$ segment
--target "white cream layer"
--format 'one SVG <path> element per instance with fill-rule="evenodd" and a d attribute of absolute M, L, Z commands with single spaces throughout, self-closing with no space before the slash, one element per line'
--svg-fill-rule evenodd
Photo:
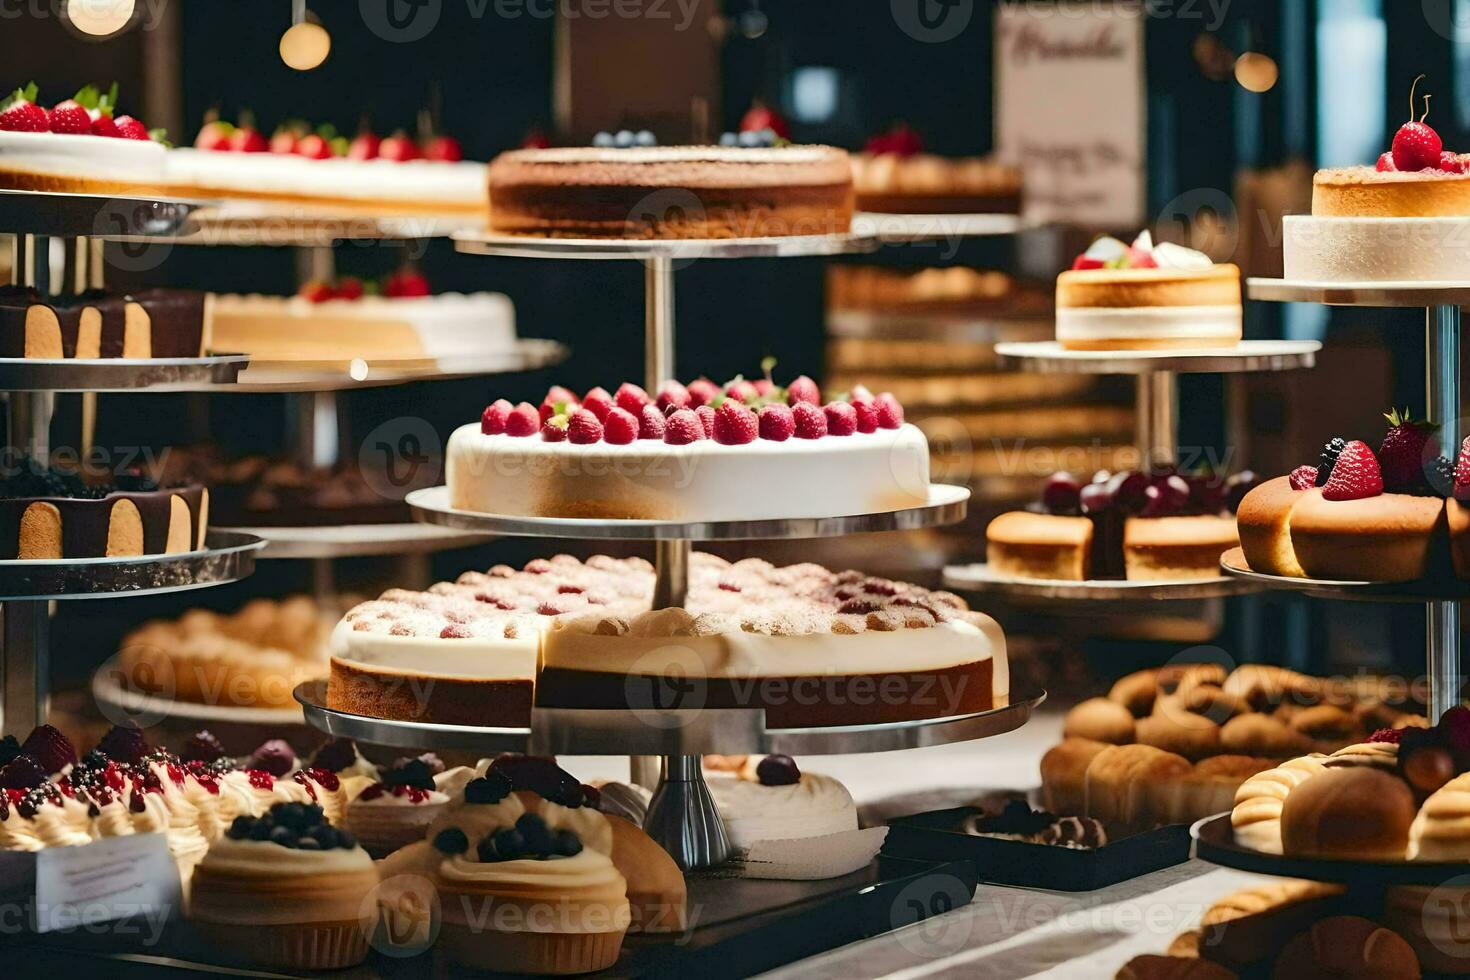
<path fill-rule="evenodd" d="M 908 423 L 898 429 L 816 439 L 760 440 L 735 447 L 707 439 L 683 446 L 642 439 L 626 445 L 545 442 L 539 436 L 483 435 L 477 423 L 460 427 L 449 439 L 446 468 L 451 505 L 459 509 L 516 516 L 598 517 L 611 519 L 748 520 L 865 514 L 919 505 L 927 501 L 929 485 L 928 444 L 921 430 Z"/>
<path fill-rule="evenodd" d="M 0 131 L 0 170 L 82 179 L 160 184 L 164 181 L 166 149 L 160 144 L 149 141 L 82 135 L 71 135 Z"/>
<path fill-rule="evenodd" d="M 1321 217 L 1296 215 L 1283 218 L 1284 276 L 1290 280 L 1328 282 L 1379 281 L 1470 281 L 1470 217 L 1386 218 Z"/>
<path fill-rule="evenodd" d="M 518 680 L 535 678 L 539 638 L 533 634 L 510 639 L 499 637 L 473 637 L 457 639 L 404 636 L 356 631 L 345 618 L 334 628 L 329 641 L 329 653 L 337 660 L 379 673 L 402 674 L 406 680 L 418 676 L 492 680 Z"/>
<path fill-rule="evenodd" d="M 816 773 L 803 773 L 798 783 L 782 786 L 767 786 L 755 781 L 724 774 L 707 774 L 706 782 L 724 821 L 733 846 L 744 849 L 760 840 L 814 837 L 854 830 L 858 827 L 857 810 L 850 794 L 838 780 Z"/>
<path fill-rule="evenodd" d="M 166 177 L 171 185 L 247 193 L 362 200 L 398 200 L 435 202 L 459 206 L 478 206 L 486 200 L 487 172 L 483 163 L 333 159 L 317 160 L 284 154 L 223 152 L 181 148 L 167 152 Z"/>
<path fill-rule="evenodd" d="M 1059 341 L 1095 341 L 1111 339 L 1154 340 L 1193 339 L 1218 341 L 1222 338 L 1240 339 L 1242 332 L 1242 308 L 1238 306 L 1208 305 L 1204 306 L 1128 307 L 1057 307 L 1056 312 L 1056 336 Z"/>

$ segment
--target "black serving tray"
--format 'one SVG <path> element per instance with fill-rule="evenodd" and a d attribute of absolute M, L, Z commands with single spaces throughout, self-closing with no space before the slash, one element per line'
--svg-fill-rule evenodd
<path fill-rule="evenodd" d="M 820 881 L 784 881 L 721 877 L 718 872 L 688 875 L 688 912 L 695 927 L 683 936 L 627 937 L 619 962 L 609 970 L 586 976 L 595 980 L 746 977 L 915 923 L 970 903 L 978 882 L 968 861 L 931 861 L 881 856 L 864 869 L 842 877 Z M 129 979 L 219 972 L 222 967 L 245 976 L 290 976 L 279 972 L 259 972 L 207 944 L 185 923 L 172 923 L 158 943 L 146 942 L 146 928 L 104 929 L 63 934 L 19 935 L 0 940 L 0 977 L 103 976 Z M 432 953 L 400 960 L 372 952 L 362 966 L 326 974 L 302 974 L 353 980 L 441 980 L 460 976 L 493 977 L 497 974 L 465 974 L 436 961 Z"/>
<path fill-rule="evenodd" d="M 968 806 L 927 812 L 893 819 L 882 851 L 885 855 L 924 860 L 946 861 L 965 860 L 973 863 L 982 882 L 1065 891 L 1091 891 L 1188 861 L 1191 848 L 1190 827 L 1181 823 L 1113 840 L 1099 849 L 1078 849 L 971 835 L 962 829 L 965 818 L 982 811 Z"/>

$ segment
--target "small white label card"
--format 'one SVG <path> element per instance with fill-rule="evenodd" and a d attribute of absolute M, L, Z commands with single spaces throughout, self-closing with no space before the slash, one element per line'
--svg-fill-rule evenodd
<path fill-rule="evenodd" d="M 96 923 L 141 916 L 154 923 L 182 913 L 179 873 L 162 833 L 151 833 L 101 839 L 85 846 L 47 848 L 36 854 L 35 929 L 40 933 L 84 927 Z"/>

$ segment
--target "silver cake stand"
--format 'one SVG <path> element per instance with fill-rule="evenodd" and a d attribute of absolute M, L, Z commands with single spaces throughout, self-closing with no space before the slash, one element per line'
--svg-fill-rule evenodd
<path fill-rule="evenodd" d="M 1451 602 L 1470 597 L 1470 582 L 1451 578 L 1439 580 L 1389 583 L 1380 582 L 1299 578 L 1262 573 L 1251 569 L 1241 549 L 1237 547 L 1222 554 L 1221 570 L 1235 581 L 1256 583 L 1258 588 L 1293 591 L 1320 598 L 1376 603 L 1422 603 L 1434 601 Z"/>
<path fill-rule="evenodd" d="M 1425 313 L 1426 419 L 1439 424 L 1441 444 L 1451 453 L 1458 451 L 1461 435 L 1461 401 L 1460 304 L 1470 302 L 1470 282 L 1353 282 L 1333 283 L 1254 278 L 1247 279 L 1247 292 L 1251 299 L 1281 302 L 1302 302 L 1355 307 L 1424 307 Z M 1429 716 L 1433 720 L 1458 701 L 1462 678 L 1459 643 L 1461 623 L 1459 600 L 1446 594 L 1426 595 L 1409 588 L 1385 588 L 1373 601 L 1390 601 L 1390 596 L 1425 603 L 1427 623 L 1426 656 L 1430 685 Z M 1324 596 L 1335 590 L 1328 588 L 1307 588 L 1288 578 L 1262 583 Z M 1225 564 L 1221 566 L 1228 575 L 1256 575 Z M 1347 589 L 1336 592 L 1335 598 L 1365 594 L 1365 590 Z M 1267 575 L 1255 580 L 1275 578 Z"/>
<path fill-rule="evenodd" d="M 421 555 L 482 544 L 493 540 L 493 535 L 476 533 L 416 522 L 401 523 L 309 526 L 245 526 L 220 529 L 257 536 L 265 542 L 258 557 L 265 559 L 321 560 L 389 555 Z"/>
<path fill-rule="evenodd" d="M 1082 581 L 1015 578 L 996 572 L 983 562 L 945 567 L 943 575 L 944 585 L 957 591 L 990 594 L 1023 600 L 1076 602 L 1081 601 L 1104 601 L 1199 600 L 1241 595 L 1264 590 L 1266 586 L 1255 582 L 1225 575 L 1186 580 L 1148 581 L 1095 579 Z"/>
<path fill-rule="evenodd" d="M 449 358 L 431 358 L 385 361 L 357 358 L 339 365 L 307 364 L 256 359 L 239 375 L 234 390 L 241 392 L 282 393 L 329 393 L 352 389 L 423 382 L 444 381 L 538 370 L 561 363 L 569 354 L 568 347 L 557 342 L 535 339 L 518 339 L 510 349 L 499 353 Z"/>

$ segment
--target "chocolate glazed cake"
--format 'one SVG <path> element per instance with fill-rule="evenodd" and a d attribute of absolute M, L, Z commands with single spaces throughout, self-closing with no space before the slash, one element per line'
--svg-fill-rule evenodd
<path fill-rule="evenodd" d="M 208 345 L 208 298 L 204 292 L 180 290 L 148 290 L 127 296 L 92 290 L 73 296 L 44 297 L 31 287 L 0 287 L 0 357 L 50 359 L 147 358 L 199 357 Z"/>
<path fill-rule="evenodd" d="M 144 478 L 123 475 L 114 486 L 88 486 L 72 475 L 53 472 L 41 473 L 28 470 L 0 482 L 0 560 L 36 560 L 133 556 L 182 553 L 202 548 L 208 517 L 208 490 L 198 485 L 161 488 Z"/>

